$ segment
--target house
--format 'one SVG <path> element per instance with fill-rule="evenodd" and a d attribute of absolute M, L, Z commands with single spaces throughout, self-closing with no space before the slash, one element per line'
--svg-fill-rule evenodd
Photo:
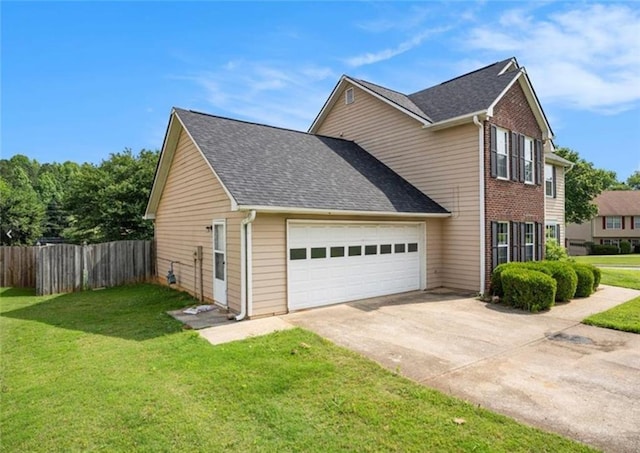
<path fill-rule="evenodd" d="M 580 224 L 571 223 L 567 225 L 568 250 L 571 255 L 584 255 L 588 253 L 584 243 L 591 242 L 597 244 L 619 246 L 621 241 L 629 241 L 633 247 L 640 247 L 640 191 L 627 190 L 629 191 L 605 191 L 595 198 L 594 202 L 598 208 L 598 214 L 591 221 Z"/>
<path fill-rule="evenodd" d="M 553 153 L 552 132 L 525 70 L 512 57 L 419 92 L 408 95 L 348 76 L 341 77 L 307 133 L 250 123 L 176 108 L 172 111 L 145 217 L 154 219 L 158 269 L 173 268 L 177 286 L 206 297 L 244 317 L 257 317 L 358 299 L 413 290 L 447 287 L 485 293 L 492 269 L 501 262 L 542 259 L 546 234 L 564 240 L 564 174 L 571 164 Z"/>

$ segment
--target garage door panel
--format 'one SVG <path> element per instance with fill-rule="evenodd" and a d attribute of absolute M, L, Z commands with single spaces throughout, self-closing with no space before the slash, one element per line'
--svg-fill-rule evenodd
<path fill-rule="evenodd" d="M 417 244 L 421 244 L 422 228 L 420 224 L 364 224 L 352 223 L 330 224 L 312 224 L 291 222 L 288 229 L 289 249 L 298 249 L 297 260 L 288 252 L 289 288 L 289 307 L 293 310 L 418 289 L 421 283 L 420 273 L 421 261 L 426 255 L 415 250 Z M 415 251 L 409 252 L 409 246 Z"/>

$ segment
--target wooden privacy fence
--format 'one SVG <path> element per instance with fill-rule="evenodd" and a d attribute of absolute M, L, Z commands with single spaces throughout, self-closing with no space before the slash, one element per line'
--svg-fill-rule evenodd
<path fill-rule="evenodd" d="M 0 287 L 36 287 L 36 257 L 38 247 L 16 247 L 2 246 L 0 249 Z"/>
<path fill-rule="evenodd" d="M 8 281 L 4 274 L 13 277 L 18 270 L 17 261 L 13 259 L 15 252 L 2 253 L 3 286 L 12 286 L 35 287 L 37 295 L 44 295 L 77 291 L 144 281 L 151 279 L 155 274 L 153 241 L 119 241 L 106 243 L 79 246 L 65 244 L 36 247 L 1 247 L 5 249 L 14 249 L 33 250 L 29 252 L 18 252 L 27 255 L 31 253 L 31 264 L 20 265 L 20 271 L 31 275 L 23 277 L 23 281 L 31 284 L 17 284 L 16 280 Z M 12 270 L 5 274 L 5 268 Z"/>

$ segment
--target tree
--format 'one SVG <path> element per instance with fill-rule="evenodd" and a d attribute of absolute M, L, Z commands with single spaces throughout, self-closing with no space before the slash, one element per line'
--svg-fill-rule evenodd
<path fill-rule="evenodd" d="M 24 244 L 33 245 L 41 235 L 44 216 L 44 207 L 33 188 L 27 172 L 21 166 L 12 166 L 3 169 L 0 181 L 0 243 L 4 245 L 19 245 Z"/>
<path fill-rule="evenodd" d="M 565 210 L 567 223 L 576 223 L 580 224 L 591 219 L 597 215 L 597 206 L 591 201 L 603 191 L 617 183 L 616 172 L 594 168 L 593 163 L 587 161 L 580 157 L 578 153 L 568 148 L 559 148 L 554 152 L 558 155 L 574 163 L 574 167 L 565 174 Z"/>
<path fill-rule="evenodd" d="M 626 183 L 629 187 L 630 190 L 640 190 L 640 170 L 637 170 L 629 176 L 626 181 Z"/>
<path fill-rule="evenodd" d="M 159 153 L 156 151 L 142 150 L 135 156 L 129 148 L 123 152 L 111 154 L 108 160 L 103 160 L 99 166 L 91 164 L 83 164 L 67 191 L 64 201 L 65 207 L 71 216 L 70 226 L 64 231 L 64 237 L 74 242 L 88 241 L 95 242 L 131 239 L 147 239 L 153 236 L 153 223 L 143 219 L 154 176 Z"/>

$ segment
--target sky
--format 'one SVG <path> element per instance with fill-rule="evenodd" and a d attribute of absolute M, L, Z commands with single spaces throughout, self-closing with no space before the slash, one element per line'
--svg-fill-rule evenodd
<path fill-rule="evenodd" d="M 343 73 L 409 94 L 503 59 L 514 57 L 527 71 L 554 132 L 556 146 L 572 148 L 597 167 L 615 171 L 621 181 L 640 168 L 640 2 L 462 2 L 169 2 L 96 2 L 22 2 L 1 0 L 1 61 L 0 158 L 23 154 L 42 162 L 98 162 L 126 149 L 160 149 L 173 106 L 244 120 L 306 131 Z"/>

